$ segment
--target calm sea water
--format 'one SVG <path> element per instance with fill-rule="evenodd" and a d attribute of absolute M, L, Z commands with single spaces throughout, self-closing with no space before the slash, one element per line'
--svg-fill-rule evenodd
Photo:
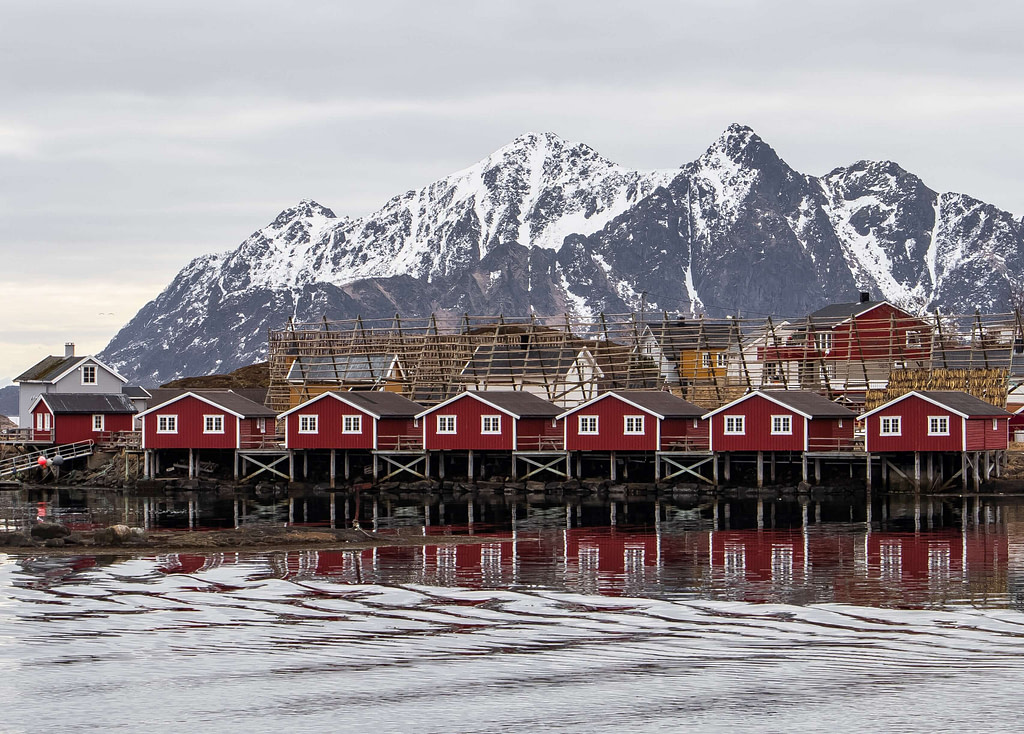
<path fill-rule="evenodd" d="M 26 490 L 0 495 L 0 527 L 20 527 L 44 517 L 83 527 L 119 522 L 182 530 L 268 522 L 341 526 L 353 519 L 386 532 L 479 535 L 481 544 L 250 554 L 168 554 L 137 558 L 0 554 L 0 732 L 104 730 L 337 731 L 420 732 L 752 730 L 852 730 L 1017 729 L 1017 682 L 1024 670 L 1024 500 L 1009 498 L 863 498 L 603 501 L 529 504 L 502 496 L 456 500 L 449 496 L 386 502 L 346 495 L 281 498 L 188 495 L 144 497 L 110 491 Z"/>

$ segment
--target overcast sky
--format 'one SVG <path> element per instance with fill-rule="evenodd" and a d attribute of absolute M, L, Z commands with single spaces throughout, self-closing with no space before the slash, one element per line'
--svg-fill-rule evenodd
<path fill-rule="evenodd" d="M 836 3 L 729 0 L 649 2 L 574 1 L 351 2 L 0 0 L 0 383 L 72 339 L 82 351 L 95 352 L 193 256 L 232 248 L 299 198 L 313 198 L 340 214 L 368 214 L 390 197 L 467 166 L 525 131 L 551 131 L 588 144 L 617 163 L 636 168 L 674 168 L 698 156 L 732 121 L 750 125 L 795 169 L 816 175 L 863 158 L 896 160 L 936 190 L 965 192 L 1022 216 L 1024 209 L 1024 151 L 1019 130 L 1024 119 L 1024 5 L 1016 2 L 876 2 Z"/>

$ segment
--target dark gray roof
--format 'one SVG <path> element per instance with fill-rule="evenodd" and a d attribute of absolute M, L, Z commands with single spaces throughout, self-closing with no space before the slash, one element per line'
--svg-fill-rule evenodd
<path fill-rule="evenodd" d="M 555 417 L 561 413 L 563 409 L 531 393 L 517 390 L 515 391 L 469 391 L 472 395 L 477 395 L 488 402 L 505 410 L 520 418 L 539 417 L 546 418 Z"/>
<path fill-rule="evenodd" d="M 582 349 L 573 347 L 521 347 L 517 345 L 499 344 L 488 344 L 479 346 L 461 373 L 462 377 L 491 379 L 502 378 L 513 380 L 517 378 L 553 378 L 563 376 L 573 365 Z"/>
<path fill-rule="evenodd" d="M 959 391 L 916 391 L 921 395 L 952 410 L 971 417 L 989 416 L 994 417 L 1002 417 L 1012 415 L 1005 410 L 967 393 Z"/>
<path fill-rule="evenodd" d="M 801 390 L 765 390 L 754 393 L 767 396 L 792 409 L 815 418 L 821 417 L 850 418 L 857 418 L 856 413 L 831 401 L 819 394 L 811 391 Z"/>
<path fill-rule="evenodd" d="M 349 354 L 314 356 L 298 356 L 290 367 L 286 379 L 289 381 L 317 383 L 369 382 L 376 382 L 387 378 L 389 369 L 398 356 L 394 354 Z"/>
<path fill-rule="evenodd" d="M 333 394 L 377 416 L 391 418 L 411 418 L 423 411 L 424 406 L 395 393 L 380 391 L 352 391 L 348 392 L 334 392 Z"/>
<path fill-rule="evenodd" d="M 810 317 L 812 321 L 824 321 L 837 323 L 865 312 L 877 306 L 881 305 L 885 301 L 856 301 L 858 302 L 831 304 L 811 313 Z"/>
<path fill-rule="evenodd" d="M 138 412 L 128 396 L 121 394 L 59 393 L 42 394 L 43 399 L 55 414 L 83 413 L 81 414 L 133 413 Z"/>
<path fill-rule="evenodd" d="M 139 386 L 131 385 L 123 385 L 121 393 L 132 399 L 150 399 L 152 396 L 148 390 Z"/>
<path fill-rule="evenodd" d="M 626 391 L 616 390 L 613 394 L 647 409 L 666 418 L 686 418 L 699 417 L 706 413 L 704 409 L 684 399 L 664 391 Z"/>
<path fill-rule="evenodd" d="M 29 381 L 43 381 L 53 379 L 82 359 L 82 356 L 74 356 L 68 357 L 51 355 L 46 357 L 14 379 L 14 382 Z"/>
<path fill-rule="evenodd" d="M 233 390 L 207 390 L 195 389 L 191 390 L 153 389 L 154 401 L 149 409 L 151 410 L 187 393 L 192 393 L 226 409 L 247 418 L 254 417 L 277 417 L 277 412 L 260 403 L 253 401 Z M 177 394 L 168 396 L 169 391 Z"/>
<path fill-rule="evenodd" d="M 266 403 L 268 388 L 210 388 L 206 389 L 198 388 L 149 388 L 148 391 L 151 395 L 150 407 L 161 404 L 186 393 L 190 392 L 203 395 L 230 392 L 261 405 Z"/>
<path fill-rule="evenodd" d="M 1012 376 L 1024 376 L 1024 353 L 1017 353 L 1014 347 L 1009 344 L 1001 347 L 977 348 L 954 348 L 934 349 L 931 364 L 932 368 L 963 369 L 1009 369 Z"/>

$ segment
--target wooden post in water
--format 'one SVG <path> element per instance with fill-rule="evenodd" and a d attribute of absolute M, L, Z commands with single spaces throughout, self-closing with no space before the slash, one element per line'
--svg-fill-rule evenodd
<path fill-rule="evenodd" d="M 712 477 L 713 485 L 717 487 L 719 484 L 719 467 L 718 454 L 713 452 L 712 459 Z"/>
<path fill-rule="evenodd" d="M 801 473 L 802 481 L 806 483 L 808 480 L 808 465 L 806 453 L 801 453 Z"/>
<path fill-rule="evenodd" d="M 467 467 L 468 475 L 468 479 L 471 483 L 475 481 L 474 462 L 474 452 L 471 448 L 468 452 L 468 469 Z"/>
<path fill-rule="evenodd" d="M 289 470 L 289 481 L 294 483 L 295 475 L 295 469 L 294 452 L 293 448 L 288 450 Z"/>
<path fill-rule="evenodd" d="M 609 479 L 614 482 L 617 478 L 616 453 L 615 451 L 610 451 L 610 458 Z"/>
<path fill-rule="evenodd" d="M 969 480 L 967 468 L 967 453 L 962 451 L 961 460 L 961 482 L 962 488 L 966 491 L 969 487 Z"/>
<path fill-rule="evenodd" d="M 330 494 L 330 525 L 331 529 L 336 529 L 336 495 L 333 491 Z M 332 481 L 333 479 L 333 472 L 332 474 Z"/>
<path fill-rule="evenodd" d="M 764 530 L 764 513 L 763 498 L 758 497 L 756 506 L 757 512 L 757 526 L 758 530 Z"/>
<path fill-rule="evenodd" d="M 731 453 L 727 452 L 724 455 L 724 477 L 727 482 L 731 481 Z"/>
<path fill-rule="evenodd" d="M 302 453 L 303 457 L 303 478 L 304 480 L 308 479 L 308 461 L 309 451 L 304 449 Z"/>
<path fill-rule="evenodd" d="M 776 452 L 772 451 L 770 454 L 770 481 L 774 484 L 776 481 Z"/>
<path fill-rule="evenodd" d="M 974 487 L 976 492 L 980 491 L 980 486 L 981 482 L 980 475 L 980 452 L 974 452 L 973 471 L 973 479 Z"/>
<path fill-rule="evenodd" d="M 756 458 L 756 469 L 757 487 L 762 489 L 764 482 L 763 451 L 758 450 Z"/>
<path fill-rule="evenodd" d="M 234 479 L 236 482 L 239 478 L 239 453 L 237 449 L 234 452 L 233 463 L 233 467 Z"/>
<path fill-rule="evenodd" d="M 921 488 L 921 460 L 920 451 L 914 451 L 914 486 L 915 492 L 920 492 Z"/>
<path fill-rule="evenodd" d="M 331 489 L 334 489 L 336 485 L 336 449 L 330 449 L 330 465 L 329 470 L 330 478 L 329 476 L 330 483 L 329 485 Z M 332 529 L 333 527 L 333 493 L 332 495 Z"/>
<path fill-rule="evenodd" d="M 822 477 L 821 468 L 821 458 L 814 458 L 814 464 L 815 484 L 821 484 L 821 475 Z"/>
<path fill-rule="evenodd" d="M 872 458 L 870 453 L 866 453 L 866 490 L 870 493 L 872 486 Z"/>

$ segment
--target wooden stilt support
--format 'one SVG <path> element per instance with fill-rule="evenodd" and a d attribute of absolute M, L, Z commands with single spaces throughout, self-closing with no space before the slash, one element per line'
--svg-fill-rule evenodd
<path fill-rule="evenodd" d="M 378 457 L 375 453 L 372 457 L 372 476 L 375 482 L 379 479 L 379 461 Z"/>
<path fill-rule="evenodd" d="M 770 481 L 774 484 L 776 481 L 776 452 L 772 451 L 770 454 Z"/>
<path fill-rule="evenodd" d="M 872 487 L 872 458 L 870 453 L 866 453 L 866 478 L 865 482 L 867 491 L 870 492 Z"/>
<path fill-rule="evenodd" d="M 192 480 L 195 476 L 195 470 L 193 449 L 190 447 L 188 455 L 188 478 Z"/>
<path fill-rule="evenodd" d="M 973 471 L 972 475 L 973 477 L 974 488 L 976 492 L 980 491 L 980 486 L 981 482 L 980 475 L 980 452 L 974 452 Z"/>
<path fill-rule="evenodd" d="M 468 479 L 471 483 L 475 481 L 474 453 L 474 452 L 471 448 L 468 452 L 468 462 L 467 466 L 468 474 Z"/>
<path fill-rule="evenodd" d="M 714 486 L 718 486 L 719 482 L 719 469 L 718 454 L 714 452 L 712 459 L 712 471 L 713 477 L 712 481 Z"/>
<path fill-rule="evenodd" d="M 758 451 L 756 458 L 756 471 L 757 487 L 762 488 L 764 484 L 764 474 L 763 455 L 763 451 Z"/>
<path fill-rule="evenodd" d="M 802 481 L 806 483 L 808 480 L 808 462 L 806 454 L 801 454 L 801 473 Z"/>
<path fill-rule="evenodd" d="M 764 530 L 764 507 L 763 500 L 759 497 L 757 500 L 756 510 L 757 512 L 757 526 L 758 530 Z"/>
<path fill-rule="evenodd" d="M 617 480 L 617 467 L 616 452 L 610 452 L 609 469 L 609 479 L 613 482 Z"/>
<path fill-rule="evenodd" d="M 239 455 L 237 450 L 235 450 L 233 460 L 233 476 L 236 482 L 239 478 L 240 474 L 239 459 Z"/>
<path fill-rule="evenodd" d="M 294 482 L 295 478 L 295 459 L 294 450 L 290 449 L 288 451 L 288 459 L 289 469 L 288 473 L 290 482 Z"/>
<path fill-rule="evenodd" d="M 344 476 L 347 481 L 351 479 L 350 456 L 350 452 L 346 449 L 343 456 L 343 468 Z"/>
<path fill-rule="evenodd" d="M 731 481 L 731 453 L 724 453 L 724 478 L 727 482 Z"/>
<path fill-rule="evenodd" d="M 914 486 L 915 492 L 920 492 L 921 488 L 921 456 L 919 451 L 914 451 Z"/>
<path fill-rule="evenodd" d="M 965 491 L 969 489 L 968 463 L 967 453 L 963 452 L 961 455 L 961 481 L 962 487 Z"/>
<path fill-rule="evenodd" d="M 332 490 L 336 487 L 336 449 L 330 449 L 329 485 Z M 331 500 L 332 498 L 332 529 L 333 527 L 333 516 L 334 518 L 333 507 L 334 497 L 332 493 Z"/>

